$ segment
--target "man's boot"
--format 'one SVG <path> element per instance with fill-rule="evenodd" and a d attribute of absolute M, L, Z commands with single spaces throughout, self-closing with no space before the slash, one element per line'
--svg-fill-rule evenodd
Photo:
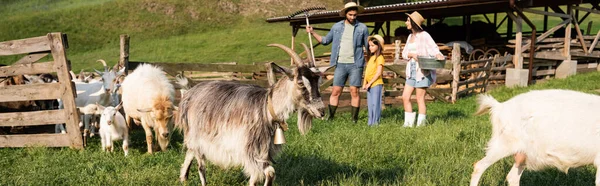
<path fill-rule="evenodd" d="M 329 114 L 327 118 L 328 121 L 332 121 L 334 118 L 335 113 L 337 108 L 337 106 L 329 105 L 328 106 Z"/>
<path fill-rule="evenodd" d="M 357 123 L 358 119 L 359 109 L 361 107 L 353 107 L 352 105 L 351 111 L 352 115 L 352 119 L 354 123 Z"/>

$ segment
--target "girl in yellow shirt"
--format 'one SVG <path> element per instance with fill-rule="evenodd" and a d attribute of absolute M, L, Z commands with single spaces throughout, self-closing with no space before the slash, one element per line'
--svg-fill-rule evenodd
<path fill-rule="evenodd" d="M 374 126 L 379 124 L 381 113 L 381 97 L 383 88 L 382 71 L 383 73 L 384 58 L 382 52 L 384 42 L 383 38 L 379 35 L 376 35 L 368 37 L 369 51 L 372 54 L 366 66 L 362 89 L 367 91 L 368 115 L 368 126 Z"/>

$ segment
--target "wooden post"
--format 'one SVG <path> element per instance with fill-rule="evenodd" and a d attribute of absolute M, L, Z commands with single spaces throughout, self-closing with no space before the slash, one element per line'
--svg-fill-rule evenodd
<path fill-rule="evenodd" d="M 575 26 L 578 37 L 579 40 L 582 46 L 584 53 L 588 54 L 588 50 L 583 37 L 582 33 L 581 33 L 579 25 L 576 18 L 574 18 L 573 21 L 572 21 Z"/>
<path fill-rule="evenodd" d="M 543 31 L 545 32 L 547 31 L 548 23 L 548 15 L 544 14 L 543 25 Z M 544 9 L 545 12 L 548 12 L 548 6 L 545 6 Z"/>
<path fill-rule="evenodd" d="M 507 12 L 507 14 L 516 24 L 516 34 L 515 41 L 516 41 L 515 45 L 515 49 L 513 59 L 513 64 L 515 65 L 515 69 L 522 69 L 523 67 L 522 53 L 523 51 L 522 46 L 523 48 L 522 41 L 522 19 L 519 15 L 515 15 L 511 12 Z M 529 41 L 532 42 L 534 41 Z"/>
<path fill-rule="evenodd" d="M 570 21 L 569 23 L 567 23 L 565 30 L 565 34 L 563 52 L 563 56 L 567 58 L 567 60 L 571 60 L 570 51 L 571 32 L 571 29 L 572 25 Z M 572 14 L 572 10 L 571 5 L 567 5 L 567 14 L 570 15 Z M 569 18 L 572 19 L 572 18 L 573 17 Z"/>
<path fill-rule="evenodd" d="M 457 99 L 458 88 L 458 84 L 461 67 L 461 63 L 460 58 L 461 58 L 460 49 L 460 44 L 456 43 L 453 44 L 452 57 L 453 70 L 452 73 L 453 73 L 452 88 L 451 103 L 455 103 Z"/>
<path fill-rule="evenodd" d="M 276 80 L 275 73 L 272 67 L 272 63 L 265 63 L 265 67 L 267 74 L 267 79 L 270 87 L 271 86 L 274 84 L 275 84 Z"/>
<path fill-rule="evenodd" d="M 586 35 L 590 35 L 591 34 L 592 24 L 593 26 L 593 21 L 590 21 L 587 26 Z"/>
<path fill-rule="evenodd" d="M 51 43 L 50 45 L 51 51 L 54 61 L 54 69 L 56 70 L 59 81 L 61 98 L 63 102 L 64 108 L 64 112 L 66 120 L 66 129 L 70 139 L 71 143 L 71 147 L 79 149 L 83 148 L 82 138 L 79 131 L 79 117 L 77 109 L 75 102 L 74 87 L 72 85 L 70 80 L 69 67 L 70 66 L 67 61 L 65 49 L 63 45 L 63 39 L 61 33 L 51 33 L 47 35 L 47 36 Z"/>
<path fill-rule="evenodd" d="M 129 69 L 127 69 L 129 62 L 129 37 L 127 34 L 123 34 L 121 35 L 120 36 L 120 55 L 118 65 L 126 68 L 125 73 L 125 75 L 127 75 Z"/>

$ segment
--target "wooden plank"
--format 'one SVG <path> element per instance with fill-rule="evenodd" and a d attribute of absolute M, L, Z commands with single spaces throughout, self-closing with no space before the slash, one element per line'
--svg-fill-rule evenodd
<path fill-rule="evenodd" d="M 54 124 L 65 123 L 64 110 L 46 110 L 42 111 L 22 112 L 0 113 L 0 126 L 4 127 L 11 126 L 26 126 L 41 125 Z"/>
<path fill-rule="evenodd" d="M 590 46 L 590 51 L 589 49 L 588 54 L 590 54 L 596 46 L 598 42 L 598 40 L 600 37 L 600 30 L 599 30 L 591 45 Z"/>
<path fill-rule="evenodd" d="M 600 10 L 596 10 L 582 7 L 578 6 L 576 6 L 572 8 L 574 9 L 587 12 L 598 14 L 600 14 Z"/>
<path fill-rule="evenodd" d="M 53 67 L 54 63 L 52 62 L 44 62 L 44 63 L 22 64 L 20 64 L 9 66 L 0 67 L 0 77 L 4 77 L 17 75 L 32 74 L 50 73 L 54 72 L 54 68 Z"/>
<path fill-rule="evenodd" d="M 458 83 L 458 86 L 462 86 L 467 84 L 476 83 L 483 81 L 487 79 L 487 77 L 479 77 L 479 78 L 463 81 Z"/>
<path fill-rule="evenodd" d="M 183 70 L 188 71 L 192 71 L 215 72 L 238 72 L 247 73 L 263 71 L 264 67 L 263 66 L 255 65 L 238 64 L 238 65 L 214 64 L 188 63 L 178 63 L 154 62 L 152 63 L 148 63 L 153 65 L 162 67 L 166 71 L 178 72 Z M 149 62 L 144 62 L 130 61 L 129 63 L 130 69 L 134 69 L 140 64 Z"/>
<path fill-rule="evenodd" d="M 383 78 L 384 85 L 385 84 L 403 84 L 407 81 L 403 78 L 395 78 L 391 79 Z"/>
<path fill-rule="evenodd" d="M 577 18 L 576 20 L 574 16 L 573 18 L 573 24 L 575 25 L 576 31 L 578 35 L 578 38 L 581 44 L 584 51 L 584 53 L 588 53 L 588 50 L 585 44 L 585 42 L 582 34 L 580 30 L 579 23 L 578 25 Z"/>
<path fill-rule="evenodd" d="M 461 66 L 465 66 L 473 64 L 486 63 L 491 61 L 494 59 L 482 59 L 482 60 L 466 61 L 461 62 Z"/>
<path fill-rule="evenodd" d="M 71 146 L 75 146 L 78 144 L 75 144 L 70 140 L 69 135 L 63 134 L 31 134 L 29 135 L 0 135 L 0 147 L 24 147 L 35 146 L 56 147 Z"/>
<path fill-rule="evenodd" d="M 19 64 L 26 64 L 33 63 L 49 55 L 47 54 L 49 53 L 34 53 L 36 54 L 31 54 L 24 57 L 19 60 L 11 65 L 12 66 Z"/>
<path fill-rule="evenodd" d="M 15 85 L 0 87 L 0 102 L 22 101 L 33 100 L 49 100 L 61 98 L 60 90 L 61 88 L 59 83 L 46 83 L 44 84 L 17 85 Z"/>
<path fill-rule="evenodd" d="M 0 56 L 14 55 L 21 54 L 32 53 L 50 50 L 50 44 L 46 36 L 39 36 L 41 37 L 36 37 L 25 39 L 0 42 Z"/>
<path fill-rule="evenodd" d="M 460 74 L 462 75 L 471 73 L 476 72 L 482 72 L 487 70 L 487 67 L 483 67 L 481 68 L 477 68 L 465 70 L 461 70 Z"/>
<path fill-rule="evenodd" d="M 539 52 L 536 52 L 534 58 L 537 59 L 541 59 L 558 60 L 567 60 L 567 57 L 563 56 L 563 55 L 561 52 L 557 51 L 543 51 Z M 530 53 L 524 53 L 523 56 L 527 58 L 531 57 L 530 56 Z"/>
<path fill-rule="evenodd" d="M 549 69 L 547 70 L 538 70 L 534 72 L 533 71 L 533 76 L 542 76 L 551 75 L 555 75 L 556 69 Z"/>
<path fill-rule="evenodd" d="M 538 10 L 526 8 L 525 9 L 524 7 L 523 12 L 526 12 L 536 14 L 551 16 L 556 17 L 564 18 L 568 18 L 571 17 L 567 14 L 555 13 L 549 12 Z"/>
<path fill-rule="evenodd" d="M 68 139 L 70 147 L 79 149 L 83 149 L 83 140 L 79 130 L 79 116 L 77 108 L 75 104 L 75 88 L 72 81 L 70 79 L 70 65 L 67 59 L 65 49 L 63 37 L 63 33 L 51 33 L 46 36 L 51 42 L 50 48 L 55 63 L 54 68 L 57 73 L 60 85 L 58 89 L 53 89 L 60 93 L 60 98 L 62 99 L 64 107 L 64 113 Z"/>
<path fill-rule="evenodd" d="M 538 37 L 536 39 L 536 43 L 540 42 L 540 41 L 544 40 L 549 36 L 559 29 L 561 28 L 568 23 L 572 22 L 570 21 L 572 20 L 568 19 L 566 20 L 565 20 L 556 26 L 550 29 Z M 527 51 L 530 47 L 531 43 L 530 41 L 529 43 L 522 47 L 524 48 L 523 52 Z M 561 41 L 565 42 L 565 39 L 563 39 Z"/>
<path fill-rule="evenodd" d="M 470 92 L 476 89 L 485 88 L 486 85 L 477 85 L 466 89 L 464 89 L 458 92 L 457 94 L 460 95 L 468 94 L 468 92 Z"/>

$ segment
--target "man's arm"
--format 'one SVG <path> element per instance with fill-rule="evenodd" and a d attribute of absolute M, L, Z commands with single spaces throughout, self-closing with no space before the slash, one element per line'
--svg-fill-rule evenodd
<path fill-rule="evenodd" d="M 313 30 L 312 26 L 307 26 L 306 29 L 306 31 L 312 35 L 318 42 L 324 45 L 325 45 L 329 44 L 332 40 L 332 36 L 333 37 L 331 30 L 325 37 L 323 37 L 317 33 Z"/>

